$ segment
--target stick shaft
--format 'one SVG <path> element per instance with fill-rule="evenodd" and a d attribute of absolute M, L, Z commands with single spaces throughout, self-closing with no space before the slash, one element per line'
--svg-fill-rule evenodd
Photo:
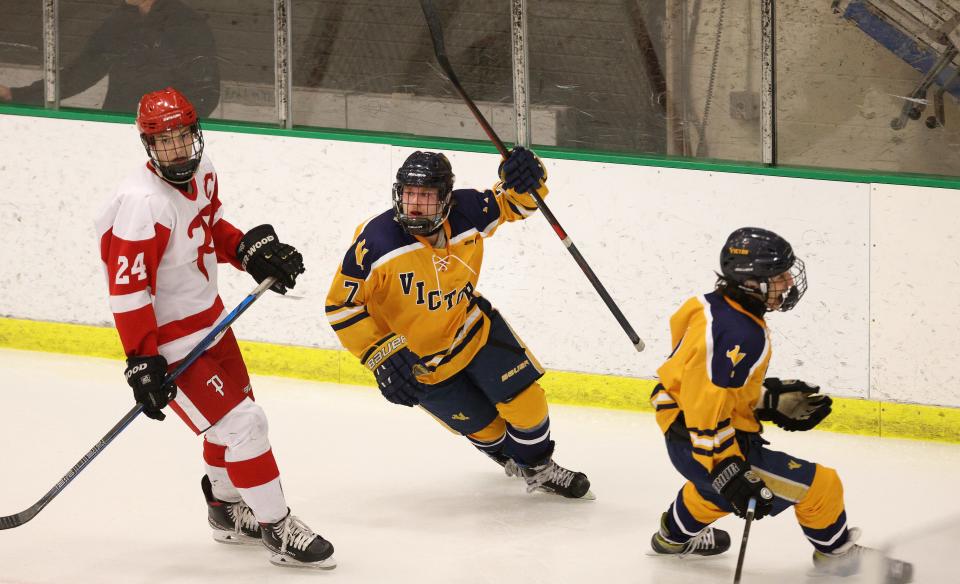
<path fill-rule="evenodd" d="M 750 528 L 755 515 L 756 499 L 750 498 L 746 515 L 744 529 L 742 537 L 738 559 L 734 579 L 734 584 L 740 583 Z"/>
<path fill-rule="evenodd" d="M 12 515 L 0 517 L 0 530 L 15 528 L 31 520 L 57 496 L 144 410 L 142 404 L 137 404 L 119 421 L 36 503 L 22 512 Z M 196 346 L 165 379 L 165 384 L 172 383 L 258 298 L 275 282 L 275 278 L 267 278 L 215 327 Z"/>
<path fill-rule="evenodd" d="M 437 60 L 446 75 L 504 160 L 509 156 L 509 151 L 489 123 L 463 88 L 447 57 L 443 37 L 441 23 L 431 0 L 419 0 L 431 34 Z M 531 192 L 540 210 L 562 242 L 627 335 L 636 350 L 641 351 L 646 347 L 640 338 L 587 262 L 544 201 L 537 193 Z"/>

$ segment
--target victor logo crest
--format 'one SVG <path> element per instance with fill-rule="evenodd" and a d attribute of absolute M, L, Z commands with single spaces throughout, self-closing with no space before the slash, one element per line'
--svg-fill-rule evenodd
<path fill-rule="evenodd" d="M 363 261 L 365 256 L 369 250 L 365 248 L 365 239 L 359 241 L 355 249 L 355 254 L 356 262 L 359 267 L 363 268 Z"/>
<path fill-rule="evenodd" d="M 736 345 L 733 349 L 727 351 L 726 355 L 731 361 L 734 367 L 735 367 L 745 358 L 746 354 L 740 352 L 740 345 Z"/>

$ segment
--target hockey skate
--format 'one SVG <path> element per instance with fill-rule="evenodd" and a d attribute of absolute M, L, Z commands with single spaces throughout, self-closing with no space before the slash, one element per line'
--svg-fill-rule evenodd
<path fill-rule="evenodd" d="M 261 525 L 263 545 L 272 552 L 270 560 L 273 564 L 284 567 L 294 567 L 311 568 L 328 570 L 336 567 L 336 562 L 332 555 L 334 551 L 333 545 L 318 534 L 314 533 L 308 526 L 291 514 L 288 509 L 287 516 L 279 522 Z"/>
<path fill-rule="evenodd" d="M 884 553 L 879 550 L 855 545 L 861 534 L 860 528 L 849 528 L 847 542 L 831 553 L 824 553 L 816 550 L 813 555 L 814 573 L 834 575 L 844 577 L 860 573 L 866 566 L 871 564 L 882 576 L 884 584 L 906 584 L 913 581 L 913 564 L 887 557 Z"/>
<path fill-rule="evenodd" d="M 536 491 L 542 491 L 557 494 L 567 498 L 592 500 L 596 498 L 590 490 L 590 481 L 584 473 L 572 471 L 562 467 L 549 458 L 546 463 L 535 466 L 519 466 L 527 485 L 527 492 L 532 493 Z"/>
<path fill-rule="evenodd" d="M 486 453 L 489 457 L 502 467 L 507 477 L 522 477 L 523 475 L 517 463 L 511 458 L 499 453 L 495 454 Z"/>
<path fill-rule="evenodd" d="M 710 556 L 721 554 L 730 548 L 730 537 L 728 533 L 722 530 L 711 527 L 707 527 L 690 540 L 680 543 L 673 542 L 668 537 L 668 531 L 666 527 L 667 516 L 665 512 L 661 518 L 661 528 L 652 536 L 651 546 L 656 555 L 675 555 L 682 558 L 689 555 Z"/>
<path fill-rule="evenodd" d="M 208 522 L 213 531 L 212 536 L 215 541 L 226 544 L 255 545 L 261 543 L 261 529 L 252 511 L 242 500 L 234 503 L 219 500 L 213 496 L 211 483 L 208 476 L 204 475 L 201 482 L 202 489 L 208 505 Z"/>

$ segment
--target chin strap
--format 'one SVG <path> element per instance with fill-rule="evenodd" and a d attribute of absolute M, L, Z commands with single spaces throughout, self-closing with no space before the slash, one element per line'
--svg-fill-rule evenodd
<path fill-rule="evenodd" d="M 728 282 L 723 286 L 718 289 L 722 294 L 737 302 L 746 310 L 755 316 L 762 318 L 768 311 L 765 300 L 758 296 L 758 290 L 744 287 L 734 282 Z M 762 288 L 766 288 L 766 283 L 764 283 Z"/>

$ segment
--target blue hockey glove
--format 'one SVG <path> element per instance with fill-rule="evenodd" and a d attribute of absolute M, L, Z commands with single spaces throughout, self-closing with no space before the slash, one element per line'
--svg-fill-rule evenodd
<path fill-rule="evenodd" d="M 409 407 L 416 406 L 427 393 L 428 387 L 418 381 L 414 372 L 414 366 L 419 364 L 419 358 L 407 348 L 406 338 L 392 333 L 370 348 L 361 359 L 364 365 L 373 372 L 382 395 L 390 402 Z"/>
<path fill-rule="evenodd" d="M 754 518 L 760 520 L 772 511 L 774 496 L 772 492 L 744 459 L 734 456 L 725 459 L 717 463 L 710 475 L 711 482 L 714 489 L 729 502 L 737 516 L 744 518 L 748 507 L 749 498 L 755 498 L 756 502 Z"/>
<path fill-rule="evenodd" d="M 518 193 L 529 193 L 537 190 L 546 177 L 546 171 L 538 157 L 531 151 L 521 146 L 517 146 L 511 150 L 509 157 L 501 162 L 498 172 L 504 186 Z"/>

